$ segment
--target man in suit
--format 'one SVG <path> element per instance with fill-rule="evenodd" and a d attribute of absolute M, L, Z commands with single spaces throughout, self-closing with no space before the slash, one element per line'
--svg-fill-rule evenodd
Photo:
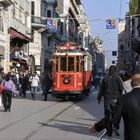
<path fill-rule="evenodd" d="M 121 116 L 123 117 L 124 125 L 124 139 L 127 140 L 139 140 L 140 138 L 140 107 L 140 74 L 136 74 L 132 76 L 132 80 L 131 82 L 132 88 L 133 88 L 131 92 L 128 93 L 121 97 L 120 102 L 117 103 L 121 106 L 120 107 L 115 116 L 113 120 L 113 122 L 115 122 L 119 120 L 117 119 Z"/>
<path fill-rule="evenodd" d="M 140 105 L 140 74 L 136 74 L 132 76 L 132 79 L 131 84 L 133 89 L 132 90 L 132 91 L 122 96 L 118 102 L 117 101 L 117 105 L 119 105 L 119 107 L 113 119 L 112 118 L 112 123 L 116 123 L 120 118 L 121 117 L 123 117 L 124 125 L 124 139 L 127 140 L 139 140 L 140 138 Z M 91 129 L 92 132 L 98 131 L 98 132 L 102 130 L 107 127 L 104 125 L 105 126 L 101 125 L 104 124 L 101 122 L 103 119 L 102 120 L 96 123 Z"/>

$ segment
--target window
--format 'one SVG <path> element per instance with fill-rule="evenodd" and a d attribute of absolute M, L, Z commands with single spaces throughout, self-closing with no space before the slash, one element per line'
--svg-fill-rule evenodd
<path fill-rule="evenodd" d="M 68 60 L 68 71 L 74 71 L 74 57 L 69 57 Z"/>
<path fill-rule="evenodd" d="M 3 19 L 0 15 L 0 31 L 3 32 L 4 32 L 3 23 Z"/>
<path fill-rule="evenodd" d="M 16 7 L 14 3 L 13 6 L 13 10 L 12 8 L 13 17 L 16 17 L 16 12 L 15 14 L 16 10 L 15 12 Z"/>
<path fill-rule="evenodd" d="M 51 46 L 51 39 L 52 38 L 48 37 L 48 46 Z"/>
<path fill-rule="evenodd" d="M 19 9 L 19 21 L 22 22 L 22 11 L 23 10 Z"/>
<path fill-rule="evenodd" d="M 66 71 L 66 57 L 61 57 L 60 64 L 60 70 L 65 71 Z"/>
<path fill-rule="evenodd" d="M 35 14 L 35 10 L 34 1 L 32 1 L 31 4 L 31 15 L 34 15 Z"/>
<path fill-rule="evenodd" d="M 55 60 L 55 70 L 57 73 L 58 69 L 58 57 L 56 57 Z"/>
<path fill-rule="evenodd" d="M 28 21 L 28 13 L 25 13 L 25 25 L 27 25 Z"/>
<path fill-rule="evenodd" d="M 47 10 L 47 17 L 51 17 L 51 10 Z"/>
<path fill-rule="evenodd" d="M 34 42 L 34 30 L 32 28 L 31 33 L 31 42 Z"/>
<path fill-rule="evenodd" d="M 87 70 L 90 71 L 92 70 L 92 63 L 91 59 L 87 58 Z"/>
<path fill-rule="evenodd" d="M 76 72 L 79 72 L 79 56 L 76 56 Z"/>

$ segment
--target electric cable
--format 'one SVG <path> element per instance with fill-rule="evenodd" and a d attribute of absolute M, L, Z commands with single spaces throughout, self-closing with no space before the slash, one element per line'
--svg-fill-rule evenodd
<path fill-rule="evenodd" d="M 119 17 L 121 17 L 122 7 L 122 0 L 120 0 L 120 6 Z"/>

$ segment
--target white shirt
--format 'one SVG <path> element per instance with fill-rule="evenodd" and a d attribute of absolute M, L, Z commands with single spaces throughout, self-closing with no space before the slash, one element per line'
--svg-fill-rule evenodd
<path fill-rule="evenodd" d="M 38 86 L 39 84 L 39 78 L 36 74 L 36 76 L 31 76 L 29 79 L 30 83 L 31 81 L 31 86 Z"/>

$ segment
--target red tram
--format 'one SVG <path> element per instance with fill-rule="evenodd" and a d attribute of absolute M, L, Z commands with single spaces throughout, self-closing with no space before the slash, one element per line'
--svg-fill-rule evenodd
<path fill-rule="evenodd" d="M 87 95 L 88 96 L 90 92 L 91 82 L 92 61 L 92 58 L 90 54 L 84 50 L 79 48 L 76 44 L 66 43 L 66 44 L 58 46 L 57 46 L 55 54 L 54 52 L 53 74 L 52 72 L 53 78 L 53 89 L 52 87 L 53 92 L 53 96 L 58 97 L 56 98 L 61 98 L 65 99 L 66 97 L 73 96 L 78 97 L 83 95 Z"/>

